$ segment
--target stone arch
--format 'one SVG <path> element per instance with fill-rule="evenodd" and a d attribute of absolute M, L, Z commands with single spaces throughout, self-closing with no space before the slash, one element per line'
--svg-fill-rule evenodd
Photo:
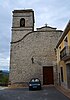
<path fill-rule="evenodd" d="M 20 27 L 25 27 L 25 20 L 26 19 L 22 18 L 20 20 Z"/>

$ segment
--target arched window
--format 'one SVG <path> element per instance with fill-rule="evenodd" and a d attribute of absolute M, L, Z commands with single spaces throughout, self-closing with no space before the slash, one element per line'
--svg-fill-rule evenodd
<path fill-rule="evenodd" d="M 20 27 L 25 27 L 25 20 L 26 19 L 22 18 L 20 20 Z"/>

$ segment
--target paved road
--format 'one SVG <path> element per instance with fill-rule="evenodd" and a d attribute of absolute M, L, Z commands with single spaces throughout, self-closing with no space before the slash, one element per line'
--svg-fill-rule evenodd
<path fill-rule="evenodd" d="M 56 89 L 55 87 L 47 87 L 45 88 L 41 89 L 43 90 L 35 91 L 29 91 L 28 88 L 16 89 L 6 89 L 0 90 L 0 100 L 70 100 L 70 99 L 66 97 L 61 93 L 57 90 Z"/>

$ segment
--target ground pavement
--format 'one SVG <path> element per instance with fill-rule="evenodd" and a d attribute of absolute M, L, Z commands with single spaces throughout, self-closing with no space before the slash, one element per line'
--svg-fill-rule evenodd
<path fill-rule="evenodd" d="M 28 88 L 24 88 L 12 89 L 1 89 L 0 92 L 0 100 L 70 100 L 69 98 L 68 98 L 59 91 L 54 87 L 53 86 L 51 87 L 43 87 L 42 90 L 36 91 L 29 91 L 29 89 Z"/>

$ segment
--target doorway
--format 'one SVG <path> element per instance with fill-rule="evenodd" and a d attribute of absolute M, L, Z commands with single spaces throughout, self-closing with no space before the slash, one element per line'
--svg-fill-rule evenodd
<path fill-rule="evenodd" d="M 43 68 L 43 85 L 47 85 L 54 84 L 53 75 L 53 66 L 47 66 L 49 67 L 46 66 L 44 67 Z"/>

